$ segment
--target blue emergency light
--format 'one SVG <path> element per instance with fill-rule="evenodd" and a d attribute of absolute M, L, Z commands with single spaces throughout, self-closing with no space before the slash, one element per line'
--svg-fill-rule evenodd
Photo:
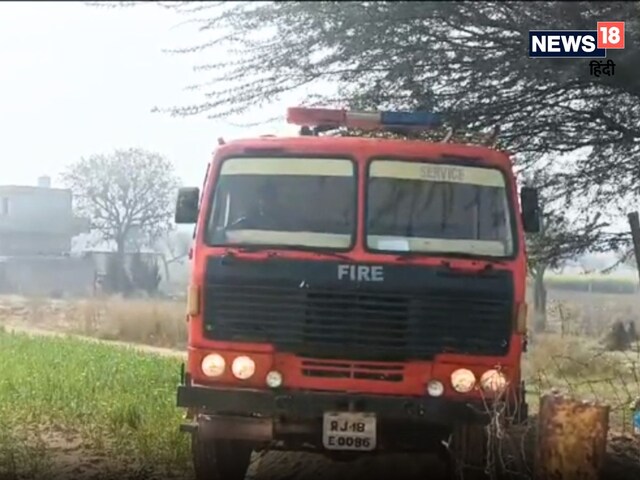
<path fill-rule="evenodd" d="M 381 121 L 382 125 L 422 126 L 427 127 L 441 126 L 442 123 L 441 115 L 430 112 L 399 112 L 383 111 L 381 114 Z"/>
<path fill-rule="evenodd" d="M 361 129 L 371 129 L 375 130 L 396 127 L 408 128 L 412 130 L 434 128 L 442 125 L 441 115 L 430 112 L 404 112 L 394 111 L 372 112 L 358 112 L 338 109 L 300 108 L 289 108 L 287 112 L 287 119 L 288 123 L 309 127 L 337 128 L 342 127 Z"/>

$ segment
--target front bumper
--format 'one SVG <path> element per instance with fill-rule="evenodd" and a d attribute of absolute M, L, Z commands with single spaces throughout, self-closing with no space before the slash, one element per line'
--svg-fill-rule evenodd
<path fill-rule="evenodd" d="M 485 424 L 491 419 L 486 406 L 440 398 L 413 398 L 378 395 L 353 394 L 337 392 L 231 390 L 183 384 L 178 387 L 177 406 L 187 409 L 196 415 L 180 428 L 184 431 L 197 432 L 205 437 L 252 442 L 256 445 L 278 445 L 286 450 L 302 449 L 301 445 L 310 446 L 314 449 L 322 448 L 322 420 L 324 412 L 368 412 L 377 414 L 379 450 L 395 451 L 434 450 L 456 425 Z M 527 416 L 526 405 L 522 401 L 517 409 L 523 418 Z"/>
<path fill-rule="evenodd" d="M 212 414 L 269 417 L 285 417 L 295 419 L 312 419 L 319 418 L 327 411 L 353 411 L 372 412 L 383 418 L 400 421 L 405 420 L 421 421 L 443 426 L 450 426 L 461 423 L 484 423 L 487 419 L 486 407 L 479 404 L 456 402 L 442 398 L 411 398 L 380 395 L 350 394 L 346 393 L 328 392 L 233 390 L 194 386 L 182 385 L 177 388 L 177 407 L 189 408 Z"/>

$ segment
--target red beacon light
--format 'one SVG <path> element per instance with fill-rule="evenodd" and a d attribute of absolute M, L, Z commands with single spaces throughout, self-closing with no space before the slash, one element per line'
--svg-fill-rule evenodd
<path fill-rule="evenodd" d="M 422 130 L 442 126 L 442 120 L 440 115 L 430 112 L 396 112 L 392 111 L 372 112 L 358 112 L 339 109 L 307 108 L 296 107 L 287 109 L 287 122 L 305 127 L 319 127 L 324 129 L 344 127 L 367 130 L 378 130 L 388 128 L 418 129 Z"/>

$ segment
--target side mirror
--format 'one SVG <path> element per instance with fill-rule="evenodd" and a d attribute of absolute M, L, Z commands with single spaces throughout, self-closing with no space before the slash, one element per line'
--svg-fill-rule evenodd
<path fill-rule="evenodd" d="M 175 216 L 175 223 L 180 224 L 195 224 L 197 221 L 199 210 L 199 206 L 200 192 L 198 187 L 184 187 L 179 189 L 176 205 Z"/>
<path fill-rule="evenodd" d="M 541 228 L 541 220 L 538 190 L 532 187 L 521 187 L 520 200 L 522 212 L 522 218 L 524 229 L 526 233 L 538 233 Z"/>

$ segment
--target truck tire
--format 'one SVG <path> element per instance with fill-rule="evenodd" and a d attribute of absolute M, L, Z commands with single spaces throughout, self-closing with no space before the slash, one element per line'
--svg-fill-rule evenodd
<path fill-rule="evenodd" d="M 506 480 L 526 477 L 528 467 L 521 451 L 523 438 L 526 433 L 523 429 L 511 429 L 499 441 L 494 434 L 488 433 L 486 427 L 481 425 L 458 426 L 453 433 L 450 447 L 451 477 L 462 480 L 489 480 L 493 479 Z M 490 435 L 495 438 L 490 441 Z"/>
<path fill-rule="evenodd" d="M 250 464 L 253 448 L 245 443 L 237 441 L 202 439 L 196 432 L 192 434 L 192 451 L 193 463 L 196 480 L 244 480 Z"/>
<path fill-rule="evenodd" d="M 450 474 L 451 478 L 458 480 L 487 480 L 491 477 L 487 472 L 487 434 L 484 426 L 480 425 L 462 425 L 455 428 L 452 434 L 450 449 Z"/>

